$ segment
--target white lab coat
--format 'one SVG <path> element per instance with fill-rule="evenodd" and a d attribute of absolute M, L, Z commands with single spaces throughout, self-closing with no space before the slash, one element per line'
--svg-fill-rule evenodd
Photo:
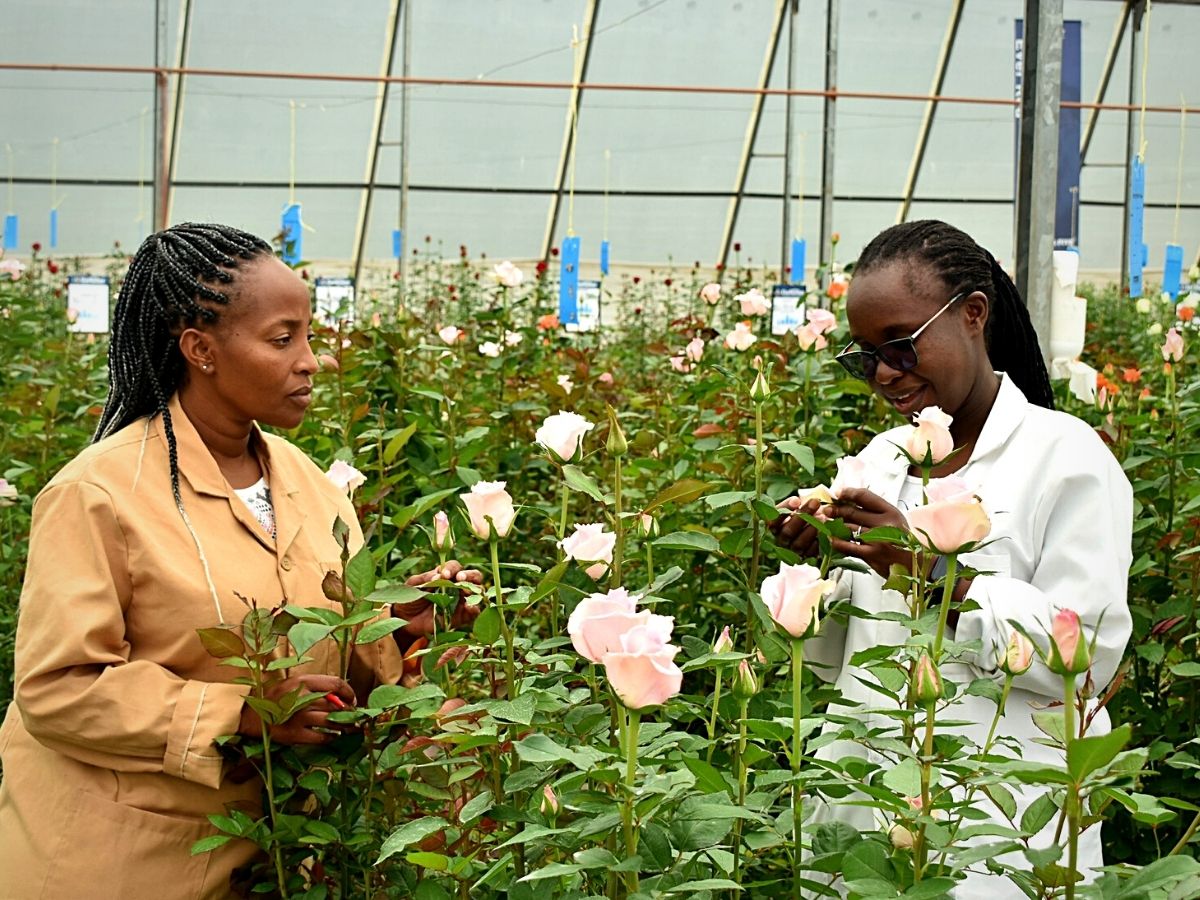
<path fill-rule="evenodd" d="M 1126 598 L 1131 554 L 1132 490 L 1119 464 L 1090 427 L 1076 417 L 1032 405 L 1006 377 L 969 460 L 958 473 L 975 488 L 992 520 L 989 545 L 963 559 L 975 569 L 996 573 L 975 578 L 967 595 L 980 609 L 961 614 L 953 641 L 981 641 L 982 648 L 972 660 L 942 666 L 942 677 L 963 687 L 981 675 L 1004 681 L 996 663 L 1018 620 L 1032 637 L 1044 635 L 1056 610 L 1067 606 L 1080 614 L 1086 634 L 1097 633 L 1092 677 L 1098 692 L 1114 677 L 1132 629 Z M 896 720 L 862 712 L 892 702 L 863 685 L 855 676 L 872 677 L 848 662 L 856 652 L 883 644 L 902 645 L 910 632 L 897 622 L 851 617 L 844 626 L 828 619 L 805 650 L 823 678 L 833 680 L 845 698 L 863 704 L 851 715 L 868 719 L 868 728 L 894 725 Z M 1032 721 L 1032 712 L 1062 698 L 1062 679 L 1037 661 L 1027 673 L 1015 679 L 997 734 L 1019 740 L 1021 759 L 1062 762 L 1062 753 L 1031 740 L 1043 736 Z M 868 465 L 868 488 L 896 505 L 908 466 L 896 453 L 902 428 L 878 435 L 859 455 Z M 883 590 L 879 575 L 845 571 L 833 599 L 848 598 L 854 606 L 873 613 L 908 610 L 900 593 Z M 996 708 L 992 700 L 962 695 L 940 718 L 974 723 L 952 729 L 982 745 Z M 956 891 L 956 898 L 1023 898 L 1023 894 L 1009 881 L 983 873 L 969 877 Z M 870 807 L 818 804 L 816 821 L 837 818 L 863 830 L 888 827 Z M 1098 826 L 1080 837 L 1080 870 L 1102 865 Z M 867 754 L 861 743 L 838 741 L 820 748 L 817 756 L 834 760 Z M 1017 817 L 1044 789 L 1011 785 L 1017 798 Z M 1106 711 L 1098 712 L 1088 733 L 1105 733 L 1111 728 Z M 976 805 L 1004 821 L 992 803 L 977 793 Z M 1053 835 L 1053 820 L 1041 840 L 1047 845 Z M 1017 855 L 1004 860 L 1021 867 L 1024 858 Z"/>

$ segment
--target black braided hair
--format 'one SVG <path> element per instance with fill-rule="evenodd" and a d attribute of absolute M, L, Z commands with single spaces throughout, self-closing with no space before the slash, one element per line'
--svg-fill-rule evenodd
<path fill-rule="evenodd" d="M 161 414 L 168 447 L 173 494 L 182 512 L 179 484 L 177 451 L 168 402 L 182 381 L 186 366 L 177 342 L 180 330 L 199 323 L 212 324 L 219 319 L 218 309 L 230 303 L 230 294 L 215 287 L 234 284 L 233 271 L 241 262 L 272 254 L 272 246 L 256 236 L 226 225 L 183 223 L 148 236 L 135 254 L 115 304 L 108 362 L 109 392 L 92 442 L 96 442 L 144 416 Z"/>
<path fill-rule="evenodd" d="M 893 226 L 880 233 L 864 248 L 855 266 L 855 272 L 861 274 L 894 262 L 908 261 L 926 264 L 949 288 L 949 293 L 982 291 L 989 300 L 989 313 L 985 334 L 988 356 L 994 368 L 1007 374 L 1031 403 L 1053 409 L 1053 392 L 1038 340 L 1027 310 L 1014 283 L 990 253 L 964 232 L 944 222 L 936 220 L 918 220 Z"/>

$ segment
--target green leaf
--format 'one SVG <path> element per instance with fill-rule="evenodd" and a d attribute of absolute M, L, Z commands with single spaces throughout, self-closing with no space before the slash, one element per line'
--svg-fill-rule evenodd
<path fill-rule="evenodd" d="M 243 655 L 245 648 L 242 638 L 230 628 L 217 626 L 197 630 L 201 643 L 209 654 L 219 659 Z"/>
<path fill-rule="evenodd" d="M 1050 794 L 1043 794 L 1033 801 L 1026 809 L 1022 815 L 1020 822 L 1020 828 L 1022 833 L 1031 835 L 1040 832 L 1051 819 L 1059 812 L 1059 808 Z"/>
<path fill-rule="evenodd" d="M 1118 900 L 1141 900 L 1151 895 L 1152 890 L 1182 879 L 1200 871 L 1200 863 L 1195 858 L 1185 855 L 1176 855 L 1159 859 L 1143 868 L 1122 884 L 1119 892 L 1116 896 Z"/>
<path fill-rule="evenodd" d="M 502 700 L 489 701 L 481 704 L 493 718 L 499 721 L 524 725 L 530 725 L 536 709 L 534 697 L 529 694 L 522 694 L 512 701 Z"/>
<path fill-rule="evenodd" d="M 1183 662 L 1171 666 L 1170 670 L 1172 674 L 1178 677 L 1200 677 L 1200 663 L 1196 662 Z"/>
<path fill-rule="evenodd" d="M 648 513 L 668 503 L 686 504 L 692 502 L 716 486 L 712 483 L 707 483 L 697 479 L 686 478 L 678 481 L 660 491 L 643 509 L 642 513 Z"/>
<path fill-rule="evenodd" d="M 190 852 L 193 856 L 212 851 L 224 845 L 233 839 L 233 835 L 227 834 L 216 834 L 207 836 L 195 842 L 191 847 Z"/>
<path fill-rule="evenodd" d="M 557 863 L 551 863 L 524 876 L 518 881 L 525 882 L 556 878 L 574 874 L 581 870 L 581 866 L 573 864 Z"/>
<path fill-rule="evenodd" d="M 722 890 L 744 891 L 743 887 L 731 880 L 720 878 L 708 878 L 683 883 L 667 889 L 665 893 L 677 893 L 699 891 Z"/>
<path fill-rule="evenodd" d="M 416 432 L 417 424 L 414 422 L 397 433 L 387 444 L 384 450 L 383 457 L 385 464 L 391 464 L 395 459 L 399 452 L 407 443 Z"/>
<path fill-rule="evenodd" d="M 775 449 L 795 459 L 805 473 L 810 474 L 814 471 L 814 455 L 812 449 L 794 440 L 782 440 L 772 443 Z"/>
<path fill-rule="evenodd" d="M 1104 735 L 1091 736 L 1073 740 L 1069 744 L 1067 750 L 1067 767 L 1070 774 L 1077 782 L 1081 782 L 1089 775 L 1110 763 L 1130 739 L 1133 727 L 1127 723 Z"/>
<path fill-rule="evenodd" d="M 361 629 L 354 642 L 360 645 L 372 643 L 388 635 L 401 628 L 406 624 L 405 620 L 397 618 L 382 618 L 368 624 Z"/>
<path fill-rule="evenodd" d="M 410 688 L 399 685 L 381 685 L 376 687 L 369 696 L 367 704 L 368 708 L 377 709 L 386 709 L 427 700 L 440 700 L 443 696 L 442 688 L 436 683 L 427 682 Z"/>
<path fill-rule="evenodd" d="M 406 603 L 421 599 L 426 596 L 426 592 L 422 588 L 399 584 L 395 584 L 373 590 L 365 599 L 376 604 L 397 604 Z"/>
<path fill-rule="evenodd" d="M 438 853 L 417 851 L 405 855 L 405 861 L 421 868 L 444 872 L 449 868 L 450 858 Z M 419 888 L 416 896 L 421 897 Z M 431 882 L 422 882 L 422 884 L 431 884 Z M 444 892 L 441 896 L 449 897 Z"/>
<path fill-rule="evenodd" d="M 895 873 L 888 856 L 888 852 L 880 842 L 864 840 L 846 851 L 843 860 L 843 876 L 846 881 L 880 879 L 890 885 L 895 879 Z"/>
<path fill-rule="evenodd" d="M 915 759 L 907 758 L 883 774 L 883 782 L 889 789 L 904 797 L 915 797 L 921 795 L 921 766 Z"/>
<path fill-rule="evenodd" d="M 719 769 L 696 757 L 685 757 L 683 761 L 687 768 L 696 776 L 698 789 L 706 793 L 717 793 L 729 791 L 729 786 Z"/>
<path fill-rule="evenodd" d="M 376 580 L 374 560 L 368 547 L 364 546 L 347 562 L 345 579 L 346 585 L 355 598 L 364 598 L 373 592 Z"/>
<path fill-rule="evenodd" d="M 653 546 L 657 548 L 691 551 L 703 551 L 713 553 L 719 553 L 719 545 L 716 539 L 704 532 L 677 532 L 660 537 L 653 541 Z"/>
<path fill-rule="evenodd" d="M 384 840 L 375 863 L 377 865 L 397 853 L 446 827 L 448 823 L 440 817 L 427 816 L 406 823 L 398 827 Z"/>
<path fill-rule="evenodd" d="M 568 464 L 563 466 L 562 470 L 565 482 L 568 488 L 576 492 L 584 493 L 601 503 L 605 502 L 604 493 L 596 481 L 576 466 Z"/>
<path fill-rule="evenodd" d="M 500 634 L 501 619 L 499 610 L 493 606 L 489 606 L 482 611 L 476 619 L 472 628 L 472 635 L 474 639 L 485 646 L 489 646 L 497 640 Z"/>
<path fill-rule="evenodd" d="M 559 562 L 544 575 L 535 588 L 529 598 L 528 603 L 535 603 L 552 593 L 557 586 L 568 569 L 569 561 L 565 559 Z"/>
<path fill-rule="evenodd" d="M 743 503 L 747 502 L 756 496 L 753 491 L 727 491 L 710 495 L 705 498 L 705 504 L 710 508 L 714 510 L 721 509 L 739 503 Z"/>
<path fill-rule="evenodd" d="M 461 809 L 459 815 L 460 823 L 466 825 L 481 817 L 493 804 L 492 794 L 490 790 L 486 790 L 471 798 Z"/>
<path fill-rule="evenodd" d="M 329 636 L 333 629 L 332 626 L 302 621 L 291 627 L 288 632 L 288 639 L 297 655 L 304 655 L 315 645 Z"/>

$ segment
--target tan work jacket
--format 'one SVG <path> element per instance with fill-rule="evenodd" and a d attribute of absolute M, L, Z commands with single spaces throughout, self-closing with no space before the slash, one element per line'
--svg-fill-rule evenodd
<path fill-rule="evenodd" d="M 352 505 L 309 459 L 282 438 L 257 434 L 274 506 L 278 538 L 273 541 L 224 477 L 175 397 L 169 406 L 177 445 L 182 501 L 196 536 L 190 534 L 171 493 L 167 443 L 160 418 L 141 420 L 82 452 L 51 480 L 35 501 L 30 549 L 17 629 L 15 695 L 0 732 L 4 778 L 0 788 L 0 894 L 7 900 L 39 898 L 136 900 L 227 897 L 230 871 L 252 857 L 255 848 L 240 840 L 209 854 L 190 856 L 190 845 L 215 830 L 204 817 L 233 805 L 256 811 L 261 787 L 257 779 L 237 786 L 225 778 L 228 768 L 213 740 L 236 731 L 247 687 L 230 683 L 241 670 L 221 665 L 201 645 L 196 629 L 242 621 L 247 609 L 238 594 L 268 608 L 282 603 L 329 607 L 320 590 L 324 573 L 339 568 L 339 552 L 330 530 L 339 515 L 362 542 Z M 366 681 L 397 682 L 402 662 L 394 641 L 386 638 L 361 649 L 356 665 Z M 292 672 L 337 672 L 337 651 L 328 640 L 313 649 L 314 662 Z"/>

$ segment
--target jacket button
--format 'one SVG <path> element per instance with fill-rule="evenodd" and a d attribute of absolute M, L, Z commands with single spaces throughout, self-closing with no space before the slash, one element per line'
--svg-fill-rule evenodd
<path fill-rule="evenodd" d="M 286 571 L 290 571 L 292 567 L 292 563 L 291 558 L 286 556 L 282 558 L 280 565 Z"/>

